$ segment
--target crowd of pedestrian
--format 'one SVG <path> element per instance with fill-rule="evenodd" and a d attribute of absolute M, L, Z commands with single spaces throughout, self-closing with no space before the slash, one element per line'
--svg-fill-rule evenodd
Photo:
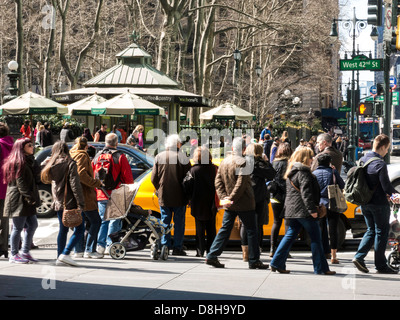
<path fill-rule="evenodd" d="M 273 212 L 273 217 L 270 241 L 271 270 L 280 273 L 290 273 L 286 266 L 291 248 L 303 228 L 310 237 L 314 274 L 333 275 L 328 263 L 339 264 L 337 227 L 341 215 L 329 206 L 328 187 L 335 183 L 343 190 L 345 183 L 340 175 L 346 148 L 346 140 L 326 133 L 313 137 L 307 142 L 302 139 L 294 149 L 286 131 L 279 137 L 272 138 L 268 127 L 262 131 L 259 141 L 250 139 L 246 136 L 235 138 L 232 143 L 232 151 L 216 166 L 207 147 L 194 144 L 189 158 L 181 149 L 183 142 L 177 134 L 167 136 L 165 150 L 155 157 L 151 178 L 158 197 L 162 222 L 168 225 L 174 220 L 174 236 L 167 234 L 162 236 L 161 245 L 172 249 L 172 255 L 187 256 L 184 245 L 186 205 L 190 205 L 196 228 L 196 257 L 206 257 L 205 263 L 217 268 L 225 268 L 218 258 L 224 250 L 235 224 L 239 222 L 243 259 L 251 269 L 269 269 L 268 264 L 263 263 L 260 258 L 263 244 L 263 226 L 269 223 L 269 201 Z M 144 126 L 138 125 L 129 137 L 115 125 L 109 134 L 105 123 L 91 135 L 89 128 L 75 140 L 70 125 L 66 122 L 60 134 L 60 140 L 54 143 L 49 124 L 38 124 L 33 133 L 27 120 L 21 128 L 22 137 L 14 142 L 5 123 L 0 123 L 0 177 L 0 255 L 8 256 L 8 234 L 10 234 L 10 262 L 17 263 L 38 262 L 30 253 L 37 225 L 36 210 L 40 203 L 37 185 L 41 182 L 51 184 L 53 199 L 52 209 L 57 212 L 59 223 L 56 264 L 78 266 L 71 253 L 75 251 L 75 257 L 100 259 L 106 254 L 112 242 L 110 235 L 121 229 L 121 219 L 105 221 L 104 216 L 111 193 L 122 184 L 133 184 L 133 177 L 127 158 L 116 146 L 123 141 L 144 151 Z M 373 149 L 360 160 L 363 164 L 369 160 L 367 181 L 370 188 L 375 190 L 371 201 L 361 207 L 368 229 L 353 260 L 354 265 L 362 272 L 368 272 L 364 262 L 365 255 L 375 246 L 375 268 L 382 273 L 397 273 L 386 265 L 385 251 L 388 234 L 390 206 L 387 196 L 398 193 L 390 183 L 384 158 L 390 147 L 390 139 L 384 135 L 378 135 L 374 140 Z M 69 227 L 63 225 L 63 212 L 77 207 L 82 220 L 68 240 Z M 51 155 L 41 165 L 35 162 L 32 135 L 39 146 L 53 145 Z M 89 153 L 89 141 L 105 141 L 104 149 L 94 155 Z M 216 213 L 223 208 L 224 213 L 220 230 L 216 230 Z M 103 165 L 108 161 L 113 167 L 107 180 L 104 176 Z M 328 208 L 326 217 L 318 217 L 318 211 L 322 205 Z M 279 242 L 279 233 L 285 220 L 285 236 Z M 71 149 L 66 145 L 70 141 L 76 141 Z M 7 229 L 12 218 L 12 231 Z"/>

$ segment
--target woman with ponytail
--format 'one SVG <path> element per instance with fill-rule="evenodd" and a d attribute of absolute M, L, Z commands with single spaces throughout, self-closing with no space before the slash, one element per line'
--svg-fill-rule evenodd
<path fill-rule="evenodd" d="M 87 240 L 84 255 L 85 258 L 102 258 L 103 254 L 96 253 L 97 240 L 98 234 L 101 224 L 101 219 L 98 210 L 96 192 L 95 188 L 101 186 L 101 181 L 94 178 L 93 168 L 92 167 L 90 158 L 87 152 L 89 146 L 88 141 L 85 137 L 78 137 L 75 141 L 75 145 L 71 148 L 70 153 L 71 157 L 76 162 L 84 197 L 85 203 L 84 214 L 88 220 L 90 225 L 88 232 Z M 78 251 L 76 247 L 76 251 Z"/>

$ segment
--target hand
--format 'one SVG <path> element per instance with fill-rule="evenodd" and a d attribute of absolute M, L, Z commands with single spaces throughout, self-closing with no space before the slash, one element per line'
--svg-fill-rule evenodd
<path fill-rule="evenodd" d="M 318 218 L 318 213 L 311 213 L 311 216 L 314 218 Z"/>
<path fill-rule="evenodd" d="M 224 198 L 224 199 L 220 201 L 220 203 L 223 207 L 224 208 L 229 208 L 233 203 L 230 199 L 226 198 Z"/>

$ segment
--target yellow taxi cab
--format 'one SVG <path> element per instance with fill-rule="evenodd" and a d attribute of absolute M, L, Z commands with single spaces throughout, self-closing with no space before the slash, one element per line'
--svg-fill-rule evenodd
<path fill-rule="evenodd" d="M 160 209 L 157 196 L 155 192 L 156 191 L 151 181 L 151 169 L 150 169 L 134 180 L 139 184 L 138 190 L 134 200 L 135 204 L 140 206 L 146 210 L 152 210 L 153 214 L 160 217 Z M 340 217 L 338 227 L 338 243 L 340 247 L 343 244 L 346 237 L 347 230 L 351 229 L 354 237 L 362 235 L 366 231 L 364 219 L 363 219 L 360 208 L 351 203 L 347 203 L 349 208 Z M 185 233 L 185 239 L 194 238 L 196 234 L 195 221 L 194 217 L 191 214 L 190 206 L 188 205 L 186 210 Z M 274 219 L 271 204 L 269 204 L 269 223 L 263 227 L 264 237 L 268 237 L 271 235 L 271 231 Z M 221 226 L 224 212 L 223 208 L 217 212 L 216 219 L 217 232 Z M 240 240 L 239 231 L 235 224 L 234 228 L 231 234 L 230 240 Z M 309 243 L 308 235 L 305 233 L 301 233 L 298 238 Z M 284 235 L 285 231 L 284 222 L 282 224 L 279 235 Z M 219 165 L 220 161 L 218 158 L 212 161 L 215 165 Z"/>

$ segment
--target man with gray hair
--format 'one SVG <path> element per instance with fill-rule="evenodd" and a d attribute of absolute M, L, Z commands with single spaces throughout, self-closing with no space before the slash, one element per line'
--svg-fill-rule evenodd
<path fill-rule="evenodd" d="M 186 252 L 182 249 L 185 229 L 185 219 L 187 199 L 184 194 L 182 183 L 191 166 L 189 159 L 179 150 L 182 146 L 182 142 L 178 134 L 174 134 L 167 137 L 165 143 L 166 150 L 158 154 L 155 158 L 151 177 L 151 181 L 157 191 L 161 214 L 161 219 L 164 223 L 169 225 L 173 217 L 174 223 L 174 229 L 173 250 L 172 255 L 186 256 Z M 166 245 L 171 248 L 171 234 L 162 235 L 161 245 Z"/>
<path fill-rule="evenodd" d="M 243 156 L 246 146 L 246 141 L 239 137 L 233 140 L 232 148 L 233 152 L 221 162 L 217 174 L 215 181 L 215 185 L 218 196 L 221 200 L 221 204 L 224 205 L 225 211 L 223 218 L 222 225 L 207 255 L 206 264 L 210 265 L 217 268 L 224 268 L 224 264 L 219 263 L 218 257 L 223 251 L 229 239 L 236 218 L 238 215 L 247 230 L 249 255 L 248 260 L 250 269 L 267 269 L 269 265 L 263 264 L 260 260 L 260 253 L 256 223 L 255 202 L 255 198 L 250 175 L 252 170 Z"/>
<path fill-rule="evenodd" d="M 314 171 L 318 166 L 318 157 L 322 154 L 328 154 L 330 155 L 332 159 L 331 163 L 339 173 L 340 175 L 343 161 L 343 156 L 341 152 L 334 147 L 332 146 L 333 140 L 332 136 L 330 134 L 326 133 L 321 133 L 317 138 L 317 146 L 320 152 L 314 158 L 311 166 L 311 170 Z"/>
<path fill-rule="evenodd" d="M 96 189 L 99 212 L 102 221 L 98 235 L 97 247 L 97 251 L 100 255 L 108 252 L 107 248 L 113 243 L 109 235 L 120 230 L 121 228 L 121 219 L 112 220 L 108 221 L 104 221 L 104 215 L 106 211 L 107 204 L 111 195 L 112 191 L 119 188 L 120 184 L 133 184 L 134 182 L 130 165 L 125 155 L 121 151 L 117 150 L 118 142 L 118 136 L 114 133 L 110 133 L 105 136 L 105 145 L 104 149 L 97 153 L 92 162 L 93 171 L 95 177 L 102 181 L 104 187 Z"/>

